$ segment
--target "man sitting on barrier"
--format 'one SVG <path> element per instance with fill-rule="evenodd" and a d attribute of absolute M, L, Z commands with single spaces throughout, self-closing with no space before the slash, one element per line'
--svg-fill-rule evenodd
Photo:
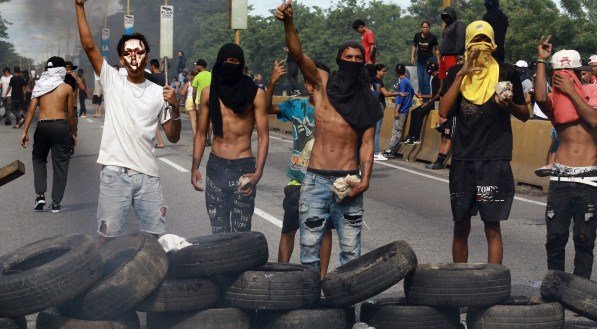
<path fill-rule="evenodd" d="M 597 227 L 596 211 L 597 195 L 597 85 L 581 85 L 579 72 L 583 69 L 579 53 L 573 50 L 562 50 L 552 55 L 552 47 L 550 37 L 540 39 L 538 47 L 537 73 L 534 87 L 536 100 L 542 111 L 548 115 L 559 135 L 560 143 L 555 155 L 555 162 L 552 169 L 545 216 L 547 232 L 546 248 L 548 269 L 565 271 L 565 249 L 569 236 L 570 221 L 573 217 L 573 237 L 575 249 L 574 274 L 590 280 L 593 263 L 593 253 Z M 548 95 L 546 88 L 546 69 L 547 61 L 550 57 L 553 71 L 553 94 Z"/>
<path fill-rule="evenodd" d="M 313 95 L 315 114 L 316 135 L 308 167 L 300 193 L 299 209 L 301 246 L 301 263 L 319 267 L 320 263 L 319 254 L 322 240 L 329 222 L 333 222 L 339 238 L 340 251 L 340 263 L 344 264 L 359 257 L 361 252 L 361 234 L 363 210 L 363 193 L 368 189 L 373 163 L 375 125 L 383 114 L 369 84 L 364 75 L 364 50 L 359 42 L 349 41 L 340 45 L 336 59 L 339 69 L 336 73 L 330 74 L 318 68 L 312 59 L 303 54 L 301 43 L 294 25 L 292 0 L 278 7 L 275 17 L 284 22 L 286 40 L 290 53 L 297 63 L 306 80 L 313 84 Z M 331 190 L 336 179 L 350 175 L 361 175 L 361 180 L 349 180 L 345 182 L 351 187 L 345 199 L 338 201 Z"/>
<path fill-rule="evenodd" d="M 420 144 L 421 132 L 425 116 L 432 110 L 435 108 L 435 102 L 439 100 L 439 93 L 441 82 L 439 78 L 439 69 L 437 64 L 433 62 L 428 62 L 426 66 L 426 71 L 431 77 L 430 84 L 432 93 L 429 95 L 423 95 L 419 92 L 416 96 L 424 100 L 423 104 L 410 112 L 411 114 L 411 118 L 408 135 L 404 143 L 408 145 Z"/>
<path fill-rule="evenodd" d="M 453 246 L 453 262 L 468 262 L 468 238 L 471 227 L 471 217 L 479 212 L 484 223 L 488 246 L 488 263 L 502 264 L 503 252 L 500 221 L 508 219 L 515 193 L 513 175 L 510 165 L 513 143 L 510 115 L 513 115 L 521 121 L 529 120 L 530 114 L 526 106 L 518 74 L 512 65 L 498 62 L 491 56 L 497 47 L 494 41 L 494 31 L 488 23 L 483 21 L 475 21 L 466 28 L 466 59 L 464 65 L 457 65 L 450 69 L 443 86 L 439 112 L 441 117 L 447 118 L 454 110 L 458 121 L 453 141 L 453 158 L 450 169 L 449 184 L 454 225 Z M 496 92 L 497 84 L 502 81 L 512 89 L 508 92 Z"/>

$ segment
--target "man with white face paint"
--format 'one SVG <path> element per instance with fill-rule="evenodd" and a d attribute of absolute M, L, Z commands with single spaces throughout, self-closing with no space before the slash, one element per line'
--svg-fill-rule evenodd
<path fill-rule="evenodd" d="M 153 152 L 153 138 L 159 122 L 169 141 L 175 143 L 179 140 L 181 127 L 180 115 L 175 92 L 170 86 L 161 87 L 145 78 L 145 69 L 150 48 L 145 38 L 142 34 L 123 35 L 117 46 L 120 61 L 127 71 L 127 76 L 122 75 L 107 63 L 95 45 L 87 20 L 83 3 L 76 1 L 76 10 L 81 43 L 104 90 L 105 104 L 105 123 L 97 162 L 103 165 L 100 177 L 100 193 L 97 212 L 98 222 L 99 245 L 104 244 L 106 239 L 120 235 L 125 223 L 130 205 L 134 207 L 140 222 L 140 230 L 157 235 L 165 233 L 166 206 L 162 194 L 159 177 L 157 160 Z"/>

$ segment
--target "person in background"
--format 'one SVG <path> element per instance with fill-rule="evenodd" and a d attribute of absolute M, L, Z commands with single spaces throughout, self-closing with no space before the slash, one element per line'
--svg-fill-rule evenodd
<path fill-rule="evenodd" d="M 377 51 L 375 35 L 371 29 L 367 28 L 365 23 L 362 19 L 358 19 L 353 22 L 352 28 L 357 32 L 363 36 L 361 41 L 362 45 L 365 50 L 365 64 L 375 64 L 377 57 Z"/>
<path fill-rule="evenodd" d="M 212 73 L 207 70 L 207 63 L 204 59 L 200 59 L 194 63 L 197 71 L 198 72 L 192 80 L 193 94 L 195 112 L 198 120 L 201 108 L 200 107 L 201 96 L 202 90 L 206 87 L 211 85 L 212 77 Z M 212 130 L 212 126 L 210 123 L 207 134 L 206 146 L 211 146 Z M 198 122 L 196 122 L 196 127 L 198 127 Z"/>
<path fill-rule="evenodd" d="M 11 96 L 11 106 L 10 108 L 11 112 L 15 117 L 15 124 L 12 128 L 16 129 L 20 128 L 24 122 L 24 120 L 21 120 L 21 109 L 24 102 L 24 88 L 26 84 L 19 66 L 15 66 L 13 69 L 14 75 L 10 80 L 8 89 L 5 95 L 6 98 L 9 93 Z"/>
<path fill-rule="evenodd" d="M 532 97 L 533 89 L 533 83 L 529 74 L 528 64 L 525 60 L 520 60 L 515 63 L 516 70 L 518 71 L 520 80 L 523 88 L 523 92 L 525 97 L 525 102 L 531 111 L 532 109 L 532 105 L 533 101 Z"/>
<path fill-rule="evenodd" d="M 411 112 L 411 117 L 408 135 L 404 143 L 407 145 L 416 145 L 421 143 L 421 132 L 425 116 L 432 110 L 435 108 L 435 102 L 439 100 L 439 93 L 441 85 L 441 81 L 439 78 L 439 69 L 437 64 L 429 61 L 426 67 L 427 72 L 431 77 L 431 94 L 425 95 L 418 93 L 416 96 L 421 99 L 426 100 L 422 105 L 412 111 Z"/>
<path fill-rule="evenodd" d="M 77 71 L 77 77 L 76 75 L 77 83 L 79 86 L 78 92 L 79 106 L 79 116 L 83 118 L 87 117 L 86 103 L 87 97 L 87 91 L 86 93 L 87 88 L 86 81 L 84 77 L 84 70 L 79 68 Z"/>
<path fill-rule="evenodd" d="M 94 79 L 94 90 L 93 94 L 92 103 L 94 106 L 94 113 L 93 117 L 96 118 L 101 118 L 101 111 L 103 100 L 103 88 L 101 84 L 98 79 Z"/>
<path fill-rule="evenodd" d="M 390 91 L 386 88 L 383 80 L 387 73 L 387 67 L 383 64 L 375 64 L 374 69 L 375 75 L 373 79 L 373 83 L 374 91 L 378 97 L 379 101 L 381 105 L 382 111 L 385 111 L 387 105 L 386 102 L 386 97 L 396 97 L 399 93 Z M 383 120 L 383 116 L 377 123 L 375 134 L 374 143 L 374 161 L 384 161 L 388 159 L 380 152 L 379 143 L 380 136 Z"/>
<path fill-rule="evenodd" d="M 297 97 L 301 95 L 298 82 L 298 77 L 299 69 L 298 65 L 289 52 L 288 47 L 284 47 L 283 50 L 287 53 L 287 57 L 286 61 L 287 65 L 287 71 L 286 76 L 288 80 L 291 87 L 290 96 L 293 97 Z M 298 29 L 297 32 L 298 34 Z"/>
<path fill-rule="evenodd" d="M 581 76 L 583 84 L 597 84 L 597 76 L 594 75 L 590 67 L 585 67 L 581 72 Z"/>
<path fill-rule="evenodd" d="M 197 115 L 197 110 L 194 104 L 193 93 L 193 89 L 192 82 L 197 73 L 198 72 L 194 70 L 185 78 L 185 82 L 182 88 L 181 93 L 181 101 L 184 100 L 184 109 L 189 116 L 190 121 L 193 134 L 193 139 L 195 135 L 197 130 L 197 121 L 196 123 Z"/>
<path fill-rule="evenodd" d="M 10 119 L 10 112 L 11 108 L 10 103 L 10 93 L 6 94 L 8 90 L 10 81 L 12 77 L 11 73 L 10 68 L 6 67 L 3 70 L 2 78 L 1 76 L 0 80 L 1 86 L 0 91 L 0 95 L 5 112 L 4 116 L 5 118 L 5 125 L 9 125 L 13 123 Z"/>
<path fill-rule="evenodd" d="M 596 56 L 595 54 L 590 56 L 588 63 L 592 73 L 593 73 L 594 76 L 597 76 L 597 54 Z"/>
<path fill-rule="evenodd" d="M 486 13 L 483 17 L 483 21 L 488 22 L 492 27 L 494 31 L 495 37 L 495 41 L 497 48 L 493 55 L 496 60 L 503 62 L 505 61 L 505 40 L 508 27 L 509 23 L 508 18 L 501 10 L 500 7 L 499 0 L 484 0 L 484 4 L 486 8 Z"/>
<path fill-rule="evenodd" d="M 162 87 L 166 86 L 165 76 L 161 69 L 161 65 L 159 59 L 150 59 L 150 66 L 151 74 L 149 78 L 150 81 Z M 165 146 L 164 142 L 161 136 L 159 124 L 156 129 L 155 138 L 156 142 L 155 144 L 155 148 L 164 148 Z"/>
<path fill-rule="evenodd" d="M 183 81 L 184 77 L 183 78 L 183 73 L 186 67 L 186 58 L 183 51 L 181 50 L 180 49 L 177 53 L 178 61 L 177 65 L 177 69 L 178 81 Z"/>
<path fill-rule="evenodd" d="M 253 80 L 257 87 L 265 91 L 267 91 L 267 87 L 261 73 L 256 73 Z"/>
<path fill-rule="evenodd" d="M 400 142 L 401 142 L 405 124 L 412 102 L 415 93 L 411 83 L 406 74 L 406 68 L 404 64 L 396 64 L 395 71 L 399 79 L 396 90 L 400 94 L 395 98 L 394 109 L 394 120 L 391 140 L 387 149 L 383 155 L 387 158 L 396 158 L 400 155 L 397 153 Z"/>
<path fill-rule="evenodd" d="M 413 46 L 411 50 L 411 65 L 417 65 L 418 92 L 422 94 L 431 94 L 430 85 L 430 77 L 427 73 L 425 67 L 429 60 L 434 60 L 438 63 L 440 63 L 440 55 L 437 37 L 430 32 L 430 22 L 424 21 L 420 24 L 421 31 L 415 34 L 413 40 Z M 415 52 L 416 54 L 416 60 L 415 57 Z"/>
<path fill-rule="evenodd" d="M 442 21 L 446 24 L 442 32 L 442 43 L 439 48 L 441 57 L 439 63 L 439 79 L 445 79 L 447 71 L 454 65 L 458 64 L 458 58 L 464 55 L 465 34 L 466 26 L 462 20 L 458 20 L 456 11 L 453 7 L 447 6 L 441 14 Z"/>

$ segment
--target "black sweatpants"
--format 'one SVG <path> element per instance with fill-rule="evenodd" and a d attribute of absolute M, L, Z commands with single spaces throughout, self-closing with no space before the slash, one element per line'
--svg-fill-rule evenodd
<path fill-rule="evenodd" d="M 211 153 L 206 168 L 206 205 L 213 234 L 235 232 L 250 231 L 252 218 L 254 210 L 254 201 L 256 193 L 256 187 L 254 186 L 251 194 L 246 196 L 238 192 L 237 184 L 240 177 L 245 174 L 254 173 L 256 169 L 255 158 L 251 157 L 232 160 L 221 158 Z"/>
<path fill-rule="evenodd" d="M 410 112 L 411 118 L 408 135 L 416 140 L 420 140 L 420 137 L 423 124 L 424 118 L 427 114 L 429 114 L 432 108 L 431 106 L 421 106 L 415 109 Z"/>
<path fill-rule="evenodd" d="M 545 245 L 547 253 L 547 264 L 549 270 L 565 271 L 565 249 L 569 236 L 569 230 L 571 219 L 573 220 L 573 237 L 575 250 L 574 267 L 574 274 L 585 278 L 590 279 L 592 271 L 597 225 L 596 212 L 595 208 L 597 203 L 597 188 L 582 183 L 551 181 L 549 187 L 545 217 L 547 230 L 547 241 Z"/>
<path fill-rule="evenodd" d="M 69 125 L 66 119 L 59 120 L 51 120 L 39 121 L 35 130 L 32 157 L 34 176 L 34 182 L 35 192 L 39 194 L 45 193 L 47 189 L 47 156 L 51 149 L 52 152 L 53 177 L 52 194 L 52 201 L 60 203 L 63 197 L 66 184 L 72 146 L 72 142 Z"/>
<path fill-rule="evenodd" d="M 289 61 L 288 63 L 287 61 L 287 77 L 293 91 L 295 90 L 299 90 L 298 77 L 299 68 L 297 63 L 293 61 Z"/>

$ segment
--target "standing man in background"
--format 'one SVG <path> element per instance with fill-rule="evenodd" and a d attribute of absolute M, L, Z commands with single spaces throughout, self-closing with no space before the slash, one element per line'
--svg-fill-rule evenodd
<path fill-rule="evenodd" d="M 87 99 L 87 95 L 86 91 L 87 87 L 85 78 L 84 77 L 84 70 L 82 69 L 78 69 L 77 72 L 77 81 L 79 85 L 80 86 L 78 91 L 79 103 L 79 116 L 84 118 L 87 117 L 87 112 L 85 103 Z"/>
<path fill-rule="evenodd" d="M 211 72 L 207 70 L 207 63 L 204 59 L 200 59 L 195 62 L 195 67 L 198 73 L 195 76 L 192 81 L 193 92 L 194 106 L 196 117 L 195 121 L 197 122 L 200 113 L 200 109 L 201 93 L 203 89 L 211 84 L 212 76 Z M 212 130 L 213 129 L 208 129 L 207 135 L 206 146 L 211 146 Z M 195 124 L 198 126 L 198 123 Z"/>
<path fill-rule="evenodd" d="M 3 74 L 0 80 L 1 85 L 0 96 L 2 99 L 2 103 L 4 107 L 5 111 L 4 118 L 5 116 L 5 125 L 9 125 L 13 122 L 10 119 L 10 115 L 9 113 L 11 109 L 10 102 L 10 93 L 8 92 L 9 86 L 10 81 L 12 77 L 10 69 L 6 66 L 3 70 Z"/>
<path fill-rule="evenodd" d="M 499 0 L 484 0 L 484 4 L 487 10 L 486 14 L 483 16 L 483 20 L 489 23 L 492 27 L 494 31 L 495 37 L 495 41 L 497 48 L 493 54 L 493 57 L 497 60 L 503 62 L 505 61 L 505 39 L 509 23 L 508 18 L 500 9 Z"/>
<path fill-rule="evenodd" d="M 360 19 L 354 21 L 352 28 L 357 32 L 362 35 L 362 45 L 365 50 L 365 64 L 376 64 L 377 55 L 377 50 L 375 38 L 373 31 L 367 28 L 364 21 Z"/>
<path fill-rule="evenodd" d="M 440 63 L 440 53 L 437 38 L 434 34 L 430 32 L 430 23 L 427 21 L 423 21 L 420 26 L 421 30 L 414 35 L 413 42 L 413 46 L 411 50 L 411 65 L 417 65 L 418 92 L 426 95 L 431 94 L 430 85 L 430 76 L 426 71 L 426 66 L 428 61 L 432 61 L 434 56 L 436 57 L 436 62 Z M 415 52 L 417 57 L 415 58 Z"/>
<path fill-rule="evenodd" d="M 465 36 L 466 26 L 462 20 L 458 20 L 456 11 L 453 7 L 447 6 L 441 14 L 442 20 L 445 24 L 442 34 L 442 43 L 439 48 L 441 56 L 439 62 L 439 79 L 444 80 L 446 77 L 446 73 L 450 68 L 458 63 L 458 58 L 464 55 Z"/>
<path fill-rule="evenodd" d="M 14 66 L 14 75 L 10 80 L 8 89 L 5 95 L 6 96 L 10 93 L 11 101 L 11 105 L 10 109 L 12 113 L 15 117 L 15 125 L 12 127 L 16 129 L 21 127 L 23 122 L 24 122 L 21 118 L 21 108 L 24 103 L 24 88 L 26 84 L 19 66 Z"/>
<path fill-rule="evenodd" d="M 183 70 L 184 71 L 186 67 L 186 58 L 183 51 L 181 50 L 179 50 L 177 54 L 178 58 L 177 69 L 178 77 L 178 81 L 181 82 L 184 80 Z"/>

